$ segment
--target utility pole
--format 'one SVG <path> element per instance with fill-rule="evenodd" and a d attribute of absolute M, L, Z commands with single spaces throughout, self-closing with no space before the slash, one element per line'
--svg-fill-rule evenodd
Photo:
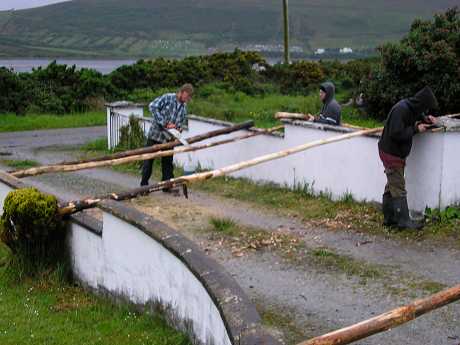
<path fill-rule="evenodd" d="M 283 7 L 284 27 L 284 63 L 288 65 L 290 60 L 289 47 L 289 27 L 288 6 L 288 0 L 283 0 Z"/>

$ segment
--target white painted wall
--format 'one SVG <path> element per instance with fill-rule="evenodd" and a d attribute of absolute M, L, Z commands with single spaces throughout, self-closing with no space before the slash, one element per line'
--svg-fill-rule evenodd
<path fill-rule="evenodd" d="M 136 227 L 104 211 L 103 216 L 103 229 L 102 236 L 97 235 L 75 222 L 71 222 L 70 227 L 69 244 L 73 272 L 78 279 L 94 289 L 101 289 L 126 298 L 134 303 L 141 304 L 149 302 L 159 302 L 164 306 L 171 308 L 175 316 L 184 321 L 191 322 L 194 333 L 203 344 L 224 345 L 232 345 L 221 315 L 210 295 L 202 284 L 183 262 L 159 243 Z M 0 212 L 2 212 L 4 200 L 12 188 L 0 181 Z"/>
<path fill-rule="evenodd" d="M 231 343 L 221 316 L 213 301 L 202 284 L 179 259 L 157 242 L 132 225 L 104 211 L 103 218 L 103 236 L 99 237 L 74 224 L 72 224 L 70 242 L 73 268 L 79 279 L 96 289 L 102 288 L 115 294 L 124 296 L 134 303 L 143 304 L 149 302 L 159 302 L 163 305 L 171 307 L 181 320 L 191 320 L 194 332 L 200 341 L 205 344 L 215 344 L 230 345 Z"/>
<path fill-rule="evenodd" d="M 1 182 L 0 183 L 0 215 L 4 213 L 3 212 L 4 201 L 8 193 L 14 189 L 11 187 Z"/>
<path fill-rule="evenodd" d="M 381 202 L 381 198 L 386 181 L 383 166 L 378 156 L 377 137 L 358 137 L 353 139 L 323 146 L 237 172 L 231 175 L 235 177 L 242 177 L 261 182 L 271 182 L 290 187 L 307 184 L 317 193 L 322 192 L 330 194 L 333 199 L 338 199 L 349 193 L 357 200 Z M 409 208 L 422 213 L 426 206 L 433 208 L 443 207 L 460 202 L 460 164 L 456 154 L 456 147 L 460 147 L 460 134 L 456 132 L 438 133 L 419 134 L 415 137 L 412 151 L 407 161 L 406 178 Z M 313 141 L 342 134 L 341 132 L 324 130 L 322 125 L 304 126 L 292 124 L 285 124 L 285 138 L 263 135 L 241 141 L 196 152 L 175 155 L 175 163 L 187 168 L 197 166 L 207 169 L 214 169 L 218 168 Z M 223 127 L 222 124 L 208 122 L 197 119 L 189 119 L 189 130 L 184 132 L 184 137 L 193 136 Z M 246 130 L 219 137 L 219 140 L 240 135 Z M 215 137 L 206 142 L 216 141 Z"/>
<path fill-rule="evenodd" d="M 307 184 L 313 187 L 314 191 L 330 193 L 335 200 L 350 192 L 356 200 L 380 202 L 386 180 L 383 167 L 378 155 L 377 138 L 365 136 L 322 146 L 234 173 L 233 177 L 244 177 L 255 181 L 272 182 L 292 187 L 296 184 Z M 460 162 L 456 154 L 456 148 L 460 147 L 460 136 L 458 132 L 438 133 L 421 134 L 415 137 L 412 151 L 407 161 L 406 175 L 409 207 L 413 210 L 423 212 L 426 206 L 433 208 L 443 207 L 460 202 Z M 343 134 L 339 132 L 322 130 L 321 126 L 310 127 L 286 124 L 284 138 L 265 135 L 188 154 L 179 154 L 175 156 L 175 162 L 180 165 L 185 165 L 189 159 L 193 165 L 208 169 L 214 169 L 309 142 Z M 188 137 L 223 127 L 221 125 L 190 119 Z M 233 137 L 245 131 L 229 134 Z"/>

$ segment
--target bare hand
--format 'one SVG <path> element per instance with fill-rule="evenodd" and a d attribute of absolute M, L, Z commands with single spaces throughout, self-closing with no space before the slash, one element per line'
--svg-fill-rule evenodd
<path fill-rule="evenodd" d="M 432 126 L 429 124 L 421 123 L 417 125 L 417 129 L 419 133 L 425 132 L 428 128 L 428 127 Z"/>
<path fill-rule="evenodd" d="M 432 115 L 429 115 L 425 117 L 425 121 L 428 123 L 432 124 L 436 124 L 437 123 L 437 119 Z"/>
<path fill-rule="evenodd" d="M 176 128 L 175 124 L 171 123 L 167 123 L 166 128 L 168 129 L 172 129 Z"/>
<path fill-rule="evenodd" d="M 305 115 L 308 117 L 308 121 L 314 121 L 315 120 L 315 116 L 313 116 L 313 115 L 309 113 L 310 114 Z"/>

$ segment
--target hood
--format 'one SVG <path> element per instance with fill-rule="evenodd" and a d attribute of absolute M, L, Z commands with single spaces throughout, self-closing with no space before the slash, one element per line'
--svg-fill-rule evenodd
<path fill-rule="evenodd" d="M 335 87 L 333 83 L 331 82 L 325 82 L 320 85 L 320 89 L 321 89 L 326 92 L 326 96 L 323 102 L 325 104 L 327 104 L 334 99 L 335 95 Z"/>
<path fill-rule="evenodd" d="M 410 106 L 419 118 L 422 118 L 424 113 L 426 113 L 430 110 L 434 110 L 438 109 L 438 103 L 436 98 L 429 86 L 425 86 L 424 88 L 419 91 L 412 97 L 407 100 Z"/>

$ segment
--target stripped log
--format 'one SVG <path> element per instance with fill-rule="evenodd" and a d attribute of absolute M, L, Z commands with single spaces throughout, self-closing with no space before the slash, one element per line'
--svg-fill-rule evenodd
<path fill-rule="evenodd" d="M 121 152 L 113 154 L 95 158 L 83 160 L 72 161 L 62 162 L 58 165 L 71 165 L 90 162 L 101 161 L 116 159 L 125 157 L 133 155 L 137 155 L 156 152 L 163 150 L 169 150 L 182 145 L 179 140 L 176 140 L 162 144 L 159 144 L 148 147 L 140 148 Z M 184 139 L 190 144 L 191 144 L 221 135 L 228 134 L 240 130 L 247 129 L 254 126 L 254 121 L 250 120 L 231 126 L 219 129 Z"/>
<path fill-rule="evenodd" d="M 278 119 L 295 119 L 308 121 L 309 120 L 309 116 L 301 113 L 296 113 L 282 112 L 278 112 L 276 113 L 275 114 L 275 118 Z"/>
<path fill-rule="evenodd" d="M 287 119 L 298 120 L 309 121 L 309 116 L 301 113 L 300 113 L 279 112 L 275 113 L 275 118 L 278 119 Z M 341 126 L 343 127 L 363 130 L 368 128 L 348 124 L 346 123 L 342 123 Z"/>
<path fill-rule="evenodd" d="M 72 202 L 61 208 L 60 212 L 62 215 L 75 213 L 88 208 L 95 207 L 98 203 L 104 199 L 123 200 L 129 199 L 163 189 L 197 182 L 225 175 L 266 162 L 285 157 L 309 149 L 323 145 L 345 140 L 382 131 L 382 128 L 375 128 L 366 130 L 358 131 L 337 136 L 326 139 L 322 139 L 277 152 L 265 155 L 249 160 L 211 171 L 198 173 L 168 180 L 149 186 L 142 187 L 123 193 L 118 194 L 114 193 L 106 196 Z"/>
<path fill-rule="evenodd" d="M 393 310 L 368 320 L 359 323 L 327 334 L 298 344 L 299 345 L 342 345 L 351 343 L 378 333 L 386 331 L 404 324 L 422 315 L 446 305 L 460 300 L 460 285 L 442 291 L 427 298 L 418 300 L 410 304 Z"/>
<path fill-rule="evenodd" d="M 283 128 L 283 126 L 277 126 L 272 128 L 255 132 L 253 132 L 232 138 L 205 144 L 193 146 L 182 146 L 175 149 L 137 155 L 133 155 L 121 158 L 103 161 L 90 162 L 71 165 L 54 165 L 31 168 L 13 172 L 12 171 L 11 175 L 18 178 L 22 178 L 30 176 L 35 176 L 47 173 L 65 172 L 69 172 L 107 166 L 114 166 L 128 163 L 136 161 L 140 161 L 173 155 L 177 153 L 183 153 L 196 151 L 242 140 L 260 135 L 274 132 Z"/>

